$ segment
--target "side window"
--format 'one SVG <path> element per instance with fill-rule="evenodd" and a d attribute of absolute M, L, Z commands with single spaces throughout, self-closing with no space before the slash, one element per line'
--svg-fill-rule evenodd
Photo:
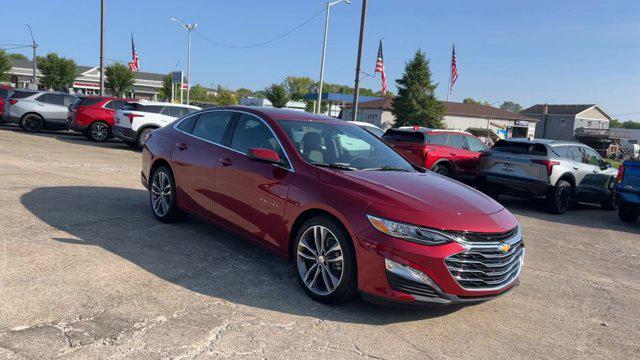
<path fill-rule="evenodd" d="M 472 136 L 466 136 L 466 139 L 468 144 L 468 148 L 470 151 L 477 152 L 481 152 L 486 150 L 486 148 L 482 142 L 478 139 Z"/>
<path fill-rule="evenodd" d="M 112 100 L 105 105 L 105 108 L 116 110 L 118 110 L 122 108 L 126 103 L 125 101 L 121 100 Z"/>
<path fill-rule="evenodd" d="M 221 144 L 225 130 L 233 115 L 231 112 L 219 111 L 213 111 L 200 114 L 198 117 L 192 132 L 194 136 L 219 144 Z"/>
<path fill-rule="evenodd" d="M 573 160 L 570 147 L 566 146 L 560 146 L 556 147 L 550 147 L 551 152 L 559 157 L 564 159 Z"/>
<path fill-rule="evenodd" d="M 65 100 L 66 96 L 65 95 L 57 94 L 48 94 L 47 101 L 48 103 L 61 106 L 65 106 Z"/>
<path fill-rule="evenodd" d="M 168 116 L 174 117 L 175 118 L 179 118 L 183 116 L 181 107 L 172 106 L 168 106 L 164 108 L 166 109 L 164 110 L 168 110 Z"/>
<path fill-rule="evenodd" d="M 35 98 L 35 100 L 41 102 L 45 103 L 49 103 L 50 102 L 49 97 L 50 94 L 46 93 Z"/>
<path fill-rule="evenodd" d="M 155 113 L 162 114 L 165 108 L 164 106 L 150 105 L 149 106 L 145 106 L 141 109 L 137 109 L 135 110 L 151 113 Z"/>
<path fill-rule="evenodd" d="M 74 101 L 78 98 L 74 96 L 67 96 L 65 95 L 63 99 L 64 101 L 64 106 L 68 107 L 69 106 L 74 103 Z"/>
<path fill-rule="evenodd" d="M 452 146 L 456 148 L 462 149 L 466 149 L 467 147 L 467 145 L 465 141 L 464 136 L 460 135 L 450 135 L 450 137 L 452 141 Z"/>
<path fill-rule="evenodd" d="M 428 140 L 427 140 L 429 144 L 440 145 L 446 145 L 451 146 L 450 142 L 449 141 L 449 135 L 447 134 L 429 134 L 428 136 Z"/>
<path fill-rule="evenodd" d="M 593 149 L 584 147 L 583 146 L 582 150 L 584 154 L 582 161 L 583 163 L 592 165 L 596 166 L 600 166 L 602 164 L 602 160 L 601 158 Z"/>
<path fill-rule="evenodd" d="M 232 138 L 231 144 L 231 148 L 246 154 L 250 148 L 263 148 L 276 151 L 283 160 L 284 158 L 283 153 L 273 133 L 266 124 L 257 118 L 251 115 L 241 114 Z"/>
<path fill-rule="evenodd" d="M 179 110 L 179 117 L 185 116 L 193 112 L 194 112 L 194 110 L 189 108 L 180 107 Z"/>
<path fill-rule="evenodd" d="M 187 117 L 187 118 L 183 120 L 177 125 L 177 129 L 187 133 L 192 133 L 193 130 L 197 119 L 199 117 L 194 115 L 194 116 Z"/>

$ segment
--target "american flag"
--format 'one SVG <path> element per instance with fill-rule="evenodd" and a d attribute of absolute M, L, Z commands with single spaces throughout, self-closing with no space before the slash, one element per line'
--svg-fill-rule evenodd
<path fill-rule="evenodd" d="M 378 52 L 376 65 L 375 67 L 374 74 L 377 73 L 381 73 L 382 83 L 382 95 L 386 95 L 387 86 L 386 79 L 385 67 L 384 64 L 383 55 L 382 40 L 380 40 L 379 44 L 379 48 Z"/>
<path fill-rule="evenodd" d="M 132 61 L 128 63 L 129 69 L 132 71 L 138 71 L 139 69 L 139 58 L 138 53 L 135 48 L 135 44 L 134 42 L 133 35 L 131 36 L 132 56 Z"/>
<path fill-rule="evenodd" d="M 455 83 L 458 78 L 458 74 L 459 75 L 456 62 L 455 45 L 453 46 L 451 64 L 450 85 L 449 92 L 450 94 L 452 90 Z"/>

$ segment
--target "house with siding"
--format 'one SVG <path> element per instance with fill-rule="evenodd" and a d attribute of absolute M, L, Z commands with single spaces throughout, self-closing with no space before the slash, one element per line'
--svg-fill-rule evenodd
<path fill-rule="evenodd" d="M 558 105 L 542 104 L 538 104 L 521 111 L 521 114 L 536 118 L 538 122 L 535 134 L 536 138 L 550 139 L 555 140 L 574 140 L 575 130 L 581 128 L 588 129 L 609 129 L 609 124 L 612 119 L 601 107 L 595 104 L 564 104 Z"/>

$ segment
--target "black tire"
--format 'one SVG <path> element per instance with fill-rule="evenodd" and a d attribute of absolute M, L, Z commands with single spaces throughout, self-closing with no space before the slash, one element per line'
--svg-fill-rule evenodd
<path fill-rule="evenodd" d="M 160 221 L 165 223 L 169 223 L 183 220 L 186 214 L 177 207 L 176 200 L 176 188 L 174 178 L 171 170 L 165 166 L 160 166 L 152 173 L 149 189 L 149 199 L 152 211 L 155 217 Z M 159 183 L 155 183 L 157 179 Z M 158 195 L 162 193 L 162 197 Z M 160 197 L 159 201 L 156 200 Z"/>
<path fill-rule="evenodd" d="M 547 199 L 547 211 L 553 214 L 564 214 L 568 209 L 570 205 L 573 192 L 573 189 L 570 183 L 564 180 L 560 180 L 556 185 L 551 191 Z"/>
<path fill-rule="evenodd" d="M 85 135 L 93 142 L 106 142 L 111 136 L 111 130 L 110 126 L 106 123 L 102 121 L 96 121 L 91 124 L 87 130 Z"/>
<path fill-rule="evenodd" d="M 357 275 L 357 267 L 355 253 L 352 240 L 349 234 L 337 221 L 325 216 L 318 216 L 308 220 L 301 226 L 296 235 L 293 248 L 293 264 L 299 283 L 308 295 L 313 299 L 319 302 L 329 304 L 337 304 L 344 303 L 352 299 L 358 294 Z M 341 277 L 337 285 L 330 292 L 323 294 L 311 289 L 305 282 L 302 272 L 306 270 L 307 264 L 309 269 L 313 268 L 314 260 L 309 260 L 300 256 L 298 251 L 299 247 L 303 253 L 308 249 L 300 244 L 303 238 L 303 235 L 308 236 L 308 231 L 313 232 L 313 228 L 318 226 L 323 227 L 329 230 L 326 240 L 334 243 L 334 247 L 336 242 L 340 245 L 340 249 L 342 257 L 341 271 Z M 328 270 L 329 267 L 334 275 L 336 271 L 335 262 L 331 262 L 330 256 L 337 256 L 334 252 L 323 250 L 318 259 L 323 258 L 324 267 Z M 325 275 L 321 266 L 320 274 Z M 311 286 L 316 283 L 311 280 Z M 303 260 L 303 266 L 299 263 Z M 330 279 L 329 275 L 324 279 Z M 323 280 L 325 284 L 328 280 Z M 320 281 L 320 277 L 316 277 Z M 306 254 L 313 254 L 309 252 Z"/>
<path fill-rule="evenodd" d="M 619 219 L 623 221 L 629 223 L 635 223 L 640 216 L 640 207 L 634 206 L 625 202 L 620 202 L 618 212 Z"/>
<path fill-rule="evenodd" d="M 45 122 L 44 124 L 44 119 L 40 116 L 36 114 L 26 114 L 20 121 L 20 127 L 25 131 L 31 133 L 37 133 L 41 132 L 44 128 Z"/>
<path fill-rule="evenodd" d="M 449 167 L 443 164 L 437 164 L 434 168 L 433 166 L 433 171 L 441 175 L 448 177 L 450 177 L 451 173 Z"/>
<path fill-rule="evenodd" d="M 154 128 L 143 128 L 139 133 L 137 138 L 136 145 L 139 149 L 142 149 L 144 146 L 146 138 L 146 136 L 150 133 L 156 129 Z"/>

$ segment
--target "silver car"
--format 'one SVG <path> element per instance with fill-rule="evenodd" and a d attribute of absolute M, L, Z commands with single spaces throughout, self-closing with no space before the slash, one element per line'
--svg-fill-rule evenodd
<path fill-rule="evenodd" d="M 25 90 L 20 89 L 12 92 L 6 100 L 4 118 L 5 122 L 14 123 L 19 124 L 21 128 L 28 132 L 39 132 L 44 129 L 56 130 L 63 129 L 67 129 L 67 121 L 68 107 L 78 98 L 74 95 L 56 92 Z"/>
<path fill-rule="evenodd" d="M 510 139 L 499 141 L 488 151 L 481 154 L 478 178 L 481 189 L 496 199 L 502 194 L 507 194 L 521 197 L 545 199 L 547 210 L 552 213 L 560 214 L 565 213 L 571 202 L 587 202 L 601 204 L 602 208 L 608 210 L 616 210 L 614 191 L 617 171 L 594 150 L 586 145 L 574 142 L 534 139 Z"/>

